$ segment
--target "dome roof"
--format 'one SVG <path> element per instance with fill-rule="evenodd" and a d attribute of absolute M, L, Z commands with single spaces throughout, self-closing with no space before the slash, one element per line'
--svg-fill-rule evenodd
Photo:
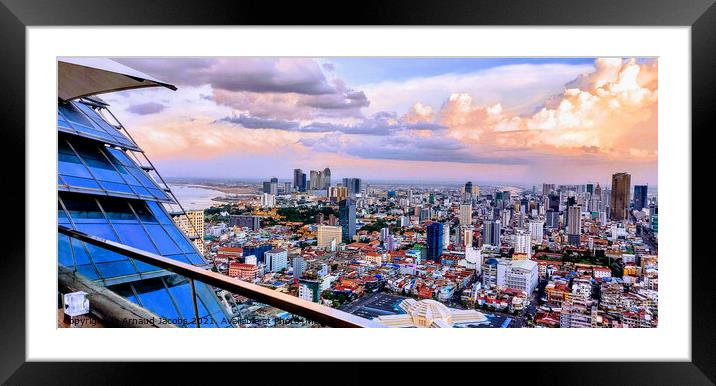
<path fill-rule="evenodd" d="M 452 314 L 448 308 L 443 304 L 437 301 L 429 299 L 425 299 L 413 303 L 408 307 L 407 311 L 413 320 L 415 325 L 419 327 L 429 327 L 433 322 L 438 320 L 443 321 L 449 324 L 452 324 Z"/>

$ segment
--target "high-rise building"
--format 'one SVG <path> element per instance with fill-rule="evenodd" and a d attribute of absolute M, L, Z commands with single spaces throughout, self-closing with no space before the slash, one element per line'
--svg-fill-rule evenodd
<path fill-rule="evenodd" d="M 447 222 L 443 224 L 443 249 L 447 249 L 450 244 L 450 224 L 451 223 Z"/>
<path fill-rule="evenodd" d="M 360 194 L 362 189 L 362 182 L 361 178 L 344 178 L 343 181 L 343 185 L 347 188 L 348 192 L 348 196 L 355 197 L 356 194 Z"/>
<path fill-rule="evenodd" d="M 172 219 L 162 203 L 177 205 L 164 185 L 160 185 L 134 160 L 148 155 L 125 133 L 121 124 L 108 109 L 109 105 L 96 98 L 73 96 L 72 90 L 82 89 L 87 95 L 116 91 L 116 86 L 102 81 L 111 78 L 108 73 L 122 74 L 131 73 L 137 85 L 125 89 L 162 85 L 144 80 L 152 78 L 108 59 L 91 59 L 73 58 L 74 66 L 60 59 L 58 63 L 58 117 L 57 121 L 58 175 L 58 225 L 150 253 L 206 269 L 210 266 L 198 249 Z M 194 282 L 197 303 L 202 304 L 195 315 L 192 296 L 175 296 L 192 292 L 190 280 L 182 276 L 64 234 L 58 233 L 58 266 L 91 281 L 161 317 L 171 320 L 197 320 L 201 327 L 231 327 L 229 311 L 223 305 L 211 286 L 198 281 Z M 178 322 L 177 327 L 194 327 L 197 323 L 187 324 Z"/>
<path fill-rule="evenodd" d="M 276 177 L 270 179 L 270 191 L 269 193 L 273 195 L 277 195 L 278 193 L 278 178 L 274 178 Z"/>
<path fill-rule="evenodd" d="M 206 251 L 206 247 L 204 241 L 205 232 L 204 229 L 204 210 L 187 210 L 185 215 L 183 214 L 178 214 L 171 216 L 178 226 L 192 241 L 203 255 Z"/>
<path fill-rule="evenodd" d="M 325 168 L 321 176 L 321 180 L 322 186 L 321 184 L 321 189 L 326 190 L 328 190 L 331 185 L 331 172 L 329 168 Z"/>
<path fill-rule="evenodd" d="M 538 243 L 538 244 L 542 242 L 543 238 L 543 232 L 544 222 L 540 221 L 530 221 L 529 224 L 529 230 L 531 237 L 532 241 Z"/>
<path fill-rule="evenodd" d="M 460 225 L 464 225 L 464 226 L 473 224 L 472 223 L 472 204 L 470 203 L 465 203 L 460 205 L 459 212 L 459 217 Z"/>
<path fill-rule="evenodd" d="M 559 212 L 560 208 L 560 196 L 556 194 L 550 194 L 549 197 L 549 202 L 548 206 L 549 210 L 553 211 L 554 212 Z"/>
<path fill-rule="evenodd" d="M 630 201 L 631 177 L 629 173 L 616 173 L 612 175 L 611 198 L 609 205 L 611 209 L 611 219 L 617 221 L 628 219 L 628 209 Z"/>
<path fill-rule="evenodd" d="M 547 227 L 552 228 L 559 228 L 560 224 L 559 223 L 559 213 L 560 212 L 556 211 L 549 210 L 545 212 L 545 222 Z"/>
<path fill-rule="evenodd" d="M 348 198 L 339 202 L 339 221 L 343 229 L 343 234 L 344 242 L 348 243 L 352 241 L 356 233 L 356 205 L 354 199 Z"/>
<path fill-rule="evenodd" d="M 266 268 L 269 272 L 278 272 L 288 267 L 288 253 L 286 249 L 274 249 L 264 253 Z"/>
<path fill-rule="evenodd" d="M 470 225 L 462 227 L 463 231 L 463 237 L 462 241 L 463 241 L 465 248 L 470 248 L 474 245 L 473 244 L 474 226 Z"/>
<path fill-rule="evenodd" d="M 301 191 L 302 183 L 302 176 L 305 176 L 301 169 L 294 169 L 293 174 L 293 188 L 298 191 Z"/>
<path fill-rule="evenodd" d="M 512 242 L 515 254 L 527 254 L 527 259 L 531 259 L 531 237 L 529 233 L 522 230 L 517 230 L 512 237 Z"/>
<path fill-rule="evenodd" d="M 276 200 L 276 196 L 268 193 L 263 193 L 261 197 L 261 205 L 262 207 L 271 208 L 275 207 Z"/>
<path fill-rule="evenodd" d="M 347 198 L 348 196 L 348 191 L 346 187 L 344 186 L 333 186 L 329 188 L 329 198 L 334 202 L 339 202 Z"/>
<path fill-rule="evenodd" d="M 568 208 L 567 221 L 567 229 L 568 241 L 570 245 L 580 245 L 581 225 L 581 206 L 571 206 Z"/>
<path fill-rule="evenodd" d="M 427 235 L 426 239 L 427 243 L 427 259 L 430 261 L 438 262 L 442 253 L 443 247 L 443 224 L 438 222 L 431 222 L 426 228 Z"/>
<path fill-rule="evenodd" d="M 319 171 L 311 170 L 310 173 L 310 178 L 308 186 L 308 190 L 317 190 L 321 189 L 321 172 Z"/>
<path fill-rule="evenodd" d="M 317 246 L 320 248 L 332 249 L 332 246 L 339 244 L 342 240 L 342 236 L 343 228 L 339 226 L 321 225 L 318 227 L 317 242 Z"/>
<path fill-rule="evenodd" d="M 486 221 L 484 224 L 484 229 L 482 234 L 483 238 L 483 244 L 494 246 L 501 246 L 500 238 L 501 228 L 501 224 L 499 220 L 493 221 Z"/>
<path fill-rule="evenodd" d="M 647 193 L 648 185 L 634 185 L 634 210 L 641 210 L 646 207 L 648 207 Z"/>
<path fill-rule="evenodd" d="M 543 190 L 542 192 L 543 196 L 549 196 L 555 189 L 555 185 L 553 184 L 543 184 Z"/>

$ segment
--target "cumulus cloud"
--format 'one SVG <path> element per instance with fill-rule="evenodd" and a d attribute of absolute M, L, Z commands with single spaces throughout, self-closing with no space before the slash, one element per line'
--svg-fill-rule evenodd
<path fill-rule="evenodd" d="M 144 115 L 155 114 L 160 112 L 164 110 L 166 106 L 160 103 L 152 102 L 130 105 L 126 110 L 133 114 Z"/>
<path fill-rule="evenodd" d="M 219 59 L 204 60 L 182 59 L 183 65 L 177 66 L 174 58 L 166 63 L 152 59 L 141 70 L 162 79 L 185 85 L 177 93 L 161 90 L 132 92 L 133 98 L 124 98 L 120 92 L 115 98 L 123 108 L 133 113 L 129 116 L 138 129 L 132 133 L 145 148 L 161 158 L 181 156 L 206 159 L 234 154 L 239 148 L 249 156 L 279 151 L 303 159 L 319 159 L 345 165 L 369 165 L 377 171 L 385 160 L 395 161 L 407 170 L 418 161 L 425 161 L 418 168 L 433 168 L 427 163 L 438 164 L 452 172 L 511 173 L 512 178 L 535 178 L 546 175 L 574 176 L 577 181 L 591 174 L 627 170 L 655 177 L 657 154 L 658 60 L 608 59 L 598 59 L 591 65 L 523 65 L 505 66 L 469 74 L 452 74 L 351 88 L 335 76 L 334 69 L 317 61 L 291 59 L 286 64 L 277 59 L 239 61 L 236 69 Z"/>
<path fill-rule="evenodd" d="M 150 58 L 120 58 L 116 60 L 163 80 L 180 85 L 197 86 L 209 84 L 212 89 L 212 98 L 216 102 L 253 115 L 267 118 L 302 119 L 318 116 L 361 116 L 360 109 L 369 106 L 370 102 L 363 91 L 347 88 L 344 82 L 333 74 L 333 67 L 327 63 L 320 65 L 316 60 L 297 58 L 217 58 L 205 59 L 183 58 L 160 59 Z"/>

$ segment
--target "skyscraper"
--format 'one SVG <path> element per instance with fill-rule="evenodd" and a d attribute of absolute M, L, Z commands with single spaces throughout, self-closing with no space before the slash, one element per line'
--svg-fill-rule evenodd
<path fill-rule="evenodd" d="M 348 243 L 352 241 L 356 233 L 356 205 L 354 199 L 348 198 L 339 202 L 339 221 L 343 229 L 343 236 L 344 242 Z"/>
<path fill-rule="evenodd" d="M 303 174 L 301 169 L 294 169 L 293 174 L 293 188 L 298 191 L 301 191 L 301 178 Z"/>
<path fill-rule="evenodd" d="M 543 239 L 543 232 L 544 222 L 540 221 L 530 221 L 529 224 L 529 230 L 532 240 L 536 242 L 537 243 L 541 243 Z"/>
<path fill-rule="evenodd" d="M 568 208 L 567 233 L 568 237 L 568 241 L 570 245 L 580 245 L 581 225 L 581 206 L 571 206 Z"/>
<path fill-rule="evenodd" d="M 322 185 L 321 189 L 327 190 L 331 185 L 331 172 L 329 168 L 325 168 L 323 171 L 321 178 Z"/>
<path fill-rule="evenodd" d="M 483 238 L 483 244 L 494 246 L 501 246 L 500 238 L 501 228 L 501 224 L 499 220 L 494 221 L 487 221 L 484 223 Z"/>
<path fill-rule="evenodd" d="M 647 194 L 648 185 L 634 185 L 634 210 L 641 210 L 646 207 L 648 207 Z"/>
<path fill-rule="evenodd" d="M 609 205 L 611 209 L 611 219 L 617 221 L 625 220 L 628 216 L 628 209 L 630 201 L 631 177 L 629 173 L 614 173 L 612 177 L 611 198 Z"/>
<path fill-rule="evenodd" d="M 470 225 L 472 222 L 472 204 L 470 203 L 460 204 L 459 215 L 460 226 L 461 225 Z"/>
<path fill-rule="evenodd" d="M 361 178 L 344 178 L 343 181 L 343 185 L 348 189 L 348 193 L 351 197 L 355 197 L 356 194 L 360 194 L 362 189 L 362 182 Z"/>
<path fill-rule="evenodd" d="M 426 227 L 427 235 L 427 259 L 430 261 L 438 262 L 442 252 L 443 248 L 443 224 L 438 222 L 433 222 Z"/>

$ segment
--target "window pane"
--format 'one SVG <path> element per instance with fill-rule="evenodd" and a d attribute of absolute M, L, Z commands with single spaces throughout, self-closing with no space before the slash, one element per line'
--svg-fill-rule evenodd
<path fill-rule="evenodd" d="M 80 241 L 76 239 L 71 239 L 70 241 L 74 255 L 75 261 L 77 265 L 91 264 L 91 262 L 88 254 L 84 247 L 85 243 Z"/>
<path fill-rule="evenodd" d="M 115 233 L 111 228 L 109 224 L 105 223 L 77 223 L 77 230 L 105 239 L 119 242 Z"/>
<path fill-rule="evenodd" d="M 176 227 L 172 225 L 166 225 L 165 229 L 171 236 L 174 241 L 179 245 L 183 252 L 188 253 L 195 251 L 193 247 L 183 234 Z"/>
<path fill-rule="evenodd" d="M 87 264 L 89 265 L 77 265 L 76 268 L 77 272 L 89 279 L 91 280 L 95 280 L 99 279 L 99 276 L 95 268 L 92 264 Z"/>
<path fill-rule="evenodd" d="M 169 296 L 169 293 L 160 279 L 151 279 L 133 283 L 133 286 L 138 295 L 143 306 L 147 309 L 161 316 L 171 319 L 177 319 L 179 315 Z"/>
<path fill-rule="evenodd" d="M 74 262 L 71 248 L 68 236 L 62 234 L 58 234 L 58 260 L 59 264 L 66 267 L 70 267 L 74 266 Z"/>
<path fill-rule="evenodd" d="M 101 205 L 108 218 L 112 223 L 127 222 L 137 223 L 136 217 L 131 210 L 127 200 L 108 197 L 99 198 L 100 205 Z"/>
<path fill-rule="evenodd" d="M 153 240 L 159 249 L 159 253 L 163 255 L 174 254 L 181 252 L 178 247 L 171 239 L 163 229 L 160 225 L 155 225 L 147 224 L 146 227 L 152 240 Z"/>
<path fill-rule="evenodd" d="M 90 253 L 93 261 L 96 263 L 108 262 L 115 261 L 128 260 L 128 257 L 96 246 L 89 244 L 85 244 Z"/>
<path fill-rule="evenodd" d="M 168 215 L 161 204 L 154 202 L 146 202 L 147 205 L 158 220 L 162 224 L 171 224 L 172 222 Z"/>
<path fill-rule="evenodd" d="M 122 223 L 118 224 L 114 224 L 114 226 L 121 239 L 124 244 L 155 254 L 158 253 L 156 249 L 140 224 L 129 224 Z"/>
<path fill-rule="evenodd" d="M 121 276 L 132 275 L 137 273 L 136 269 L 133 266 L 128 259 L 124 258 L 126 259 L 122 261 L 107 262 L 105 263 L 97 263 L 95 264 L 101 276 L 105 278 L 111 278 Z"/>
<path fill-rule="evenodd" d="M 100 190 L 101 188 L 96 181 L 91 179 L 85 178 L 74 177 L 63 175 L 63 178 L 68 185 L 83 188 L 88 188 L 93 189 Z"/>
<path fill-rule="evenodd" d="M 96 203 L 94 198 L 75 195 L 64 194 L 60 197 L 70 216 L 76 223 L 105 221 L 104 217 Z"/>
<path fill-rule="evenodd" d="M 208 263 L 205 260 L 201 258 L 199 254 L 195 253 L 188 253 L 190 254 L 186 254 L 186 255 L 192 264 L 197 265 L 203 265 Z"/>

